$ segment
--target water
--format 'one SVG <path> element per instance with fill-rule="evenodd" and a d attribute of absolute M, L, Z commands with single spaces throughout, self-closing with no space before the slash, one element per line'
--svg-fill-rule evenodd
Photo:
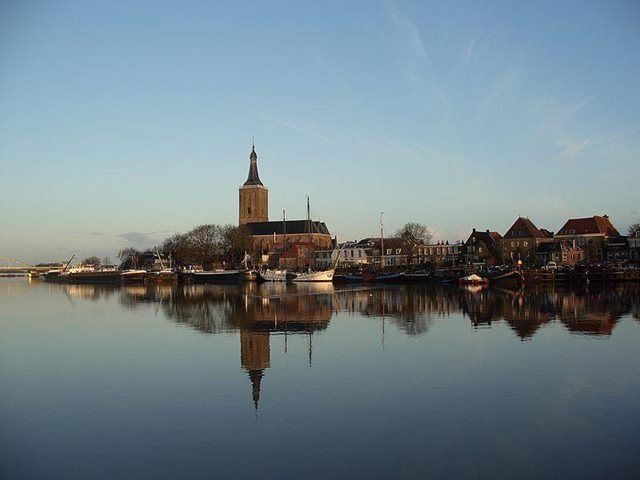
<path fill-rule="evenodd" d="M 640 288 L 632 285 L 586 290 L 539 289 L 522 292 L 419 287 L 356 288 L 325 286 L 260 286 L 108 287 L 57 285 L 23 279 L 0 279 L 0 478 L 94 479 L 131 478 L 489 478 L 636 478 L 640 469 Z"/>

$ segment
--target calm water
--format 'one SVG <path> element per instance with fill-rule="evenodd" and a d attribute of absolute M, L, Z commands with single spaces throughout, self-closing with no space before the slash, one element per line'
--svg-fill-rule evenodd
<path fill-rule="evenodd" d="M 630 285 L 606 289 L 514 291 L 395 287 L 369 288 L 271 286 L 102 287 L 55 285 L 21 279 L 0 279 L 0 478 L 90 479 L 112 478 L 434 478 L 637 478 L 640 467 L 640 288 Z"/>

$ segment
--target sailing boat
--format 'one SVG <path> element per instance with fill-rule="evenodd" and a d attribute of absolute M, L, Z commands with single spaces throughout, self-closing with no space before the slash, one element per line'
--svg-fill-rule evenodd
<path fill-rule="evenodd" d="M 288 273 L 286 269 L 267 269 L 258 273 L 262 280 L 268 282 L 286 282 L 288 279 Z M 284 255 L 287 251 L 286 226 L 286 210 L 283 210 L 283 225 L 284 247 Z M 275 240 L 275 233 L 274 238 Z"/>
<path fill-rule="evenodd" d="M 332 269 L 321 271 L 311 271 L 311 260 L 309 257 L 309 267 L 308 272 L 297 274 L 293 281 L 297 283 L 302 282 L 332 282 L 335 273 L 336 267 L 339 258 L 339 254 Z M 311 252 L 311 230 L 312 224 L 310 216 L 310 208 L 309 197 L 307 197 L 307 227 L 309 250 Z"/>

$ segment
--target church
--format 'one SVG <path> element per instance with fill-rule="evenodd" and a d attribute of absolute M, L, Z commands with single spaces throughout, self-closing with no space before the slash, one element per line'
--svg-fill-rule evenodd
<path fill-rule="evenodd" d="M 334 242 L 328 229 L 324 222 L 304 220 L 269 221 L 268 204 L 268 190 L 261 181 L 258 172 L 257 153 L 252 145 L 247 181 L 239 189 L 239 225 L 244 226 L 248 230 L 253 248 L 254 258 L 259 259 L 266 263 L 288 268 L 302 268 L 308 266 L 310 259 L 315 259 L 315 250 L 326 250 L 334 247 Z"/>

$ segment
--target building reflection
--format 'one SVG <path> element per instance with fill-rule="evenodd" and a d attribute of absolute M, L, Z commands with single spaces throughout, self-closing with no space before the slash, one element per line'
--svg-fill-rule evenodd
<path fill-rule="evenodd" d="M 640 288 L 636 285 L 620 285 L 610 288 L 565 289 L 549 287 L 515 290 L 492 288 L 468 288 L 421 286 L 392 286 L 337 287 L 326 285 L 247 284 L 241 286 L 203 285 L 168 286 L 126 286 L 117 290 L 86 286 L 67 286 L 66 292 L 69 297 L 96 299 L 118 292 L 121 304 L 133 310 L 146 305 L 178 324 L 209 334 L 239 332 L 241 368 L 247 372 L 251 386 L 251 398 L 257 413 L 263 381 L 271 363 L 271 336 L 284 334 L 284 349 L 286 354 L 289 335 L 308 335 L 309 365 L 312 361 L 312 335 L 327 329 L 334 313 L 380 319 L 381 336 L 383 349 L 386 323 L 408 335 L 425 335 L 436 321 L 457 314 L 469 319 L 472 329 L 490 329 L 503 323 L 521 340 L 532 340 L 540 329 L 551 324 L 559 324 L 571 334 L 596 335 L 611 335 L 622 317 L 628 315 L 640 322 Z"/>

